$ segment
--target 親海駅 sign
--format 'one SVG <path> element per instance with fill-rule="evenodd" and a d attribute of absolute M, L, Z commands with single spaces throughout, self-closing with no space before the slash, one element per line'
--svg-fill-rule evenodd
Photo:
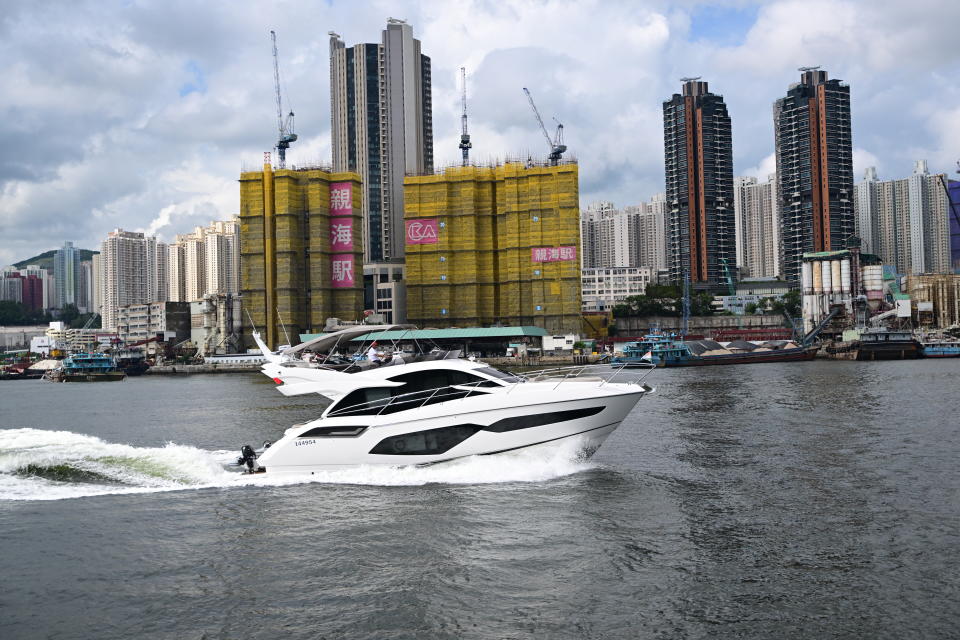
<path fill-rule="evenodd" d="M 561 246 L 559 247 L 535 247 L 531 249 L 531 254 L 532 262 L 546 262 L 569 261 L 576 260 L 576 246 Z"/>

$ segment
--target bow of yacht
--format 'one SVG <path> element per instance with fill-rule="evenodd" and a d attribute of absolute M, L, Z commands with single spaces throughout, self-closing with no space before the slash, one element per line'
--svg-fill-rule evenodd
<path fill-rule="evenodd" d="M 290 365 L 278 358 L 264 365 L 263 373 L 278 383 L 278 390 L 287 396 L 319 393 L 332 401 L 315 420 L 288 428 L 280 439 L 258 455 L 246 446 L 241 459 L 250 472 L 303 474 L 358 465 L 417 465 L 434 464 L 468 456 L 489 455 L 527 448 L 574 444 L 580 458 L 590 457 L 644 395 L 654 390 L 641 381 L 647 373 L 595 365 L 574 366 L 519 374 L 505 373 L 480 362 L 439 356 L 406 363 L 345 370 Z"/>

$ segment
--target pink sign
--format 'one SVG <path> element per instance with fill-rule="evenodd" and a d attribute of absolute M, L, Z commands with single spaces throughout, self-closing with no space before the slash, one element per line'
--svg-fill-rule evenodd
<path fill-rule="evenodd" d="M 569 261 L 576 260 L 576 246 L 562 246 L 560 247 L 536 247 L 531 249 L 532 259 L 533 262 L 546 262 Z"/>
<path fill-rule="evenodd" d="M 438 223 L 437 219 L 424 219 L 420 220 L 406 220 L 406 244 L 410 245 L 429 244 L 436 244 L 438 241 Z"/>
<path fill-rule="evenodd" d="M 348 215 L 352 214 L 352 194 L 351 183 L 347 182 L 341 183 L 332 183 L 330 187 L 330 213 L 332 216 L 341 215 Z"/>
<path fill-rule="evenodd" d="M 331 257 L 331 280 L 333 288 L 348 288 L 353 287 L 355 282 L 354 275 L 354 263 L 352 254 L 338 254 Z"/>
<path fill-rule="evenodd" d="M 341 218 L 330 218 L 330 249 L 334 252 L 353 251 L 353 246 L 352 228 L 353 222 L 352 218 L 339 217 Z"/>

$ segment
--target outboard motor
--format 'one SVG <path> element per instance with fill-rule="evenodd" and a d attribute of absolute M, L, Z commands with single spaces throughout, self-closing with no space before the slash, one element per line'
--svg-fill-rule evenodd
<path fill-rule="evenodd" d="M 240 466 L 247 466 L 247 473 L 255 473 L 256 469 L 258 466 L 256 462 L 257 458 L 257 454 L 250 445 L 244 444 L 241 449 L 241 455 L 238 459 L 237 464 Z"/>

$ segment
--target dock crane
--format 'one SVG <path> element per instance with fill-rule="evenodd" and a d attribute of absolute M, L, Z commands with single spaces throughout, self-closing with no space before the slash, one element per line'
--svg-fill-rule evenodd
<path fill-rule="evenodd" d="M 523 90 L 534 113 L 543 134 L 550 148 L 549 159 L 551 165 L 557 165 L 563 153 L 567 150 L 567 146 L 563 142 L 563 124 L 559 122 L 555 117 L 554 120 L 557 124 L 556 134 L 552 141 L 528 88 L 524 87 Z"/>
<path fill-rule="evenodd" d="M 459 147 L 462 152 L 462 165 L 466 167 L 469 163 L 469 151 L 472 147 L 468 130 L 467 103 L 466 78 L 465 67 L 461 67 L 462 100 L 461 135 Z"/>
<path fill-rule="evenodd" d="M 279 158 L 279 169 L 285 169 L 285 154 L 291 143 L 297 140 L 298 136 L 294 132 L 294 113 L 291 109 L 285 119 L 283 113 L 281 95 L 278 54 L 275 31 L 271 30 L 272 50 L 274 66 L 274 75 L 279 136 L 276 146 Z"/>

